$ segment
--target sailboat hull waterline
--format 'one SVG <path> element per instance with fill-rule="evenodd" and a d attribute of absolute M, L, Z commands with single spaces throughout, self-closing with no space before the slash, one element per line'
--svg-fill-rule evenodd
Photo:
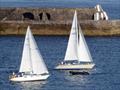
<path fill-rule="evenodd" d="M 45 80 L 50 76 L 48 75 L 25 75 L 21 77 L 14 77 L 10 79 L 10 81 L 19 82 L 32 81 L 41 81 Z"/>
<path fill-rule="evenodd" d="M 89 63 L 85 64 L 76 64 L 78 65 L 74 64 L 61 64 L 59 65 L 54 69 L 59 70 L 88 70 L 92 69 L 95 65 L 94 63 Z"/>

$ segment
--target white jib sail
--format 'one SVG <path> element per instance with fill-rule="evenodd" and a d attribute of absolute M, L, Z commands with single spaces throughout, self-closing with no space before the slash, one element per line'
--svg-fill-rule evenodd
<path fill-rule="evenodd" d="M 65 61 L 78 60 L 77 49 L 77 35 L 78 37 L 77 32 L 78 28 L 76 22 L 77 24 L 76 10 L 75 12 L 72 24 L 72 26 L 70 34 L 67 48 L 64 60 Z"/>
<path fill-rule="evenodd" d="M 29 31 L 30 45 L 31 54 L 32 66 L 34 75 L 35 74 L 39 74 L 48 73 L 47 67 L 46 66 L 44 62 L 38 47 L 32 34 L 30 30 Z"/>
<path fill-rule="evenodd" d="M 32 67 L 30 55 L 30 45 L 29 41 L 30 43 L 29 36 L 29 31 L 28 33 L 29 28 L 28 26 L 25 39 L 24 44 L 22 56 L 21 63 L 20 67 L 19 72 L 32 72 Z"/>
<path fill-rule="evenodd" d="M 84 37 L 80 26 L 79 27 L 79 35 L 78 48 L 78 53 L 79 61 L 82 62 L 92 62 L 92 58 L 88 47 Z"/>

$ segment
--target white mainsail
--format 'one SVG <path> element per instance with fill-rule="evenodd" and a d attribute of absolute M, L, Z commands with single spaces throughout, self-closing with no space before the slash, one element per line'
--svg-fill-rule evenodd
<path fill-rule="evenodd" d="M 69 39 L 67 48 L 65 56 L 64 61 L 77 60 L 78 60 L 77 49 L 77 41 L 78 43 L 77 38 L 78 37 L 77 33 L 78 35 L 77 30 L 78 32 L 77 22 L 76 11 L 73 19 L 73 21 L 71 31 Z"/>
<path fill-rule="evenodd" d="M 32 72 L 32 66 L 30 52 L 30 45 L 29 41 L 30 43 L 29 38 L 29 33 L 28 29 L 29 29 L 28 27 L 25 39 L 24 44 L 23 50 L 21 63 L 20 67 L 19 72 Z"/>
<path fill-rule="evenodd" d="M 64 61 L 78 60 L 80 62 L 91 62 L 92 61 L 92 57 L 91 56 L 87 45 L 81 30 L 81 28 L 78 24 L 77 17 L 77 13 L 75 10 L 75 12 L 72 25 L 71 31 L 69 39 L 67 48 Z"/>
<path fill-rule="evenodd" d="M 22 61 L 20 68 L 23 67 L 25 68 L 20 69 L 20 72 L 27 72 L 23 69 L 28 69 L 28 67 L 30 67 L 32 72 L 34 73 L 32 74 L 39 74 L 48 73 L 47 67 L 46 66 L 44 62 L 38 47 L 32 34 L 29 25 L 28 27 L 26 36 L 26 38 L 28 34 L 28 40 L 27 41 L 25 40 L 28 44 L 29 49 L 26 49 L 27 45 L 26 47 L 26 43 L 24 46 L 24 50 L 23 51 L 27 53 L 24 53 L 23 52 L 23 58 L 22 56 L 23 60 L 22 58 L 23 63 Z M 29 64 L 30 63 L 28 66 L 27 68 L 25 64 L 24 62 L 26 62 L 27 60 Z M 24 55 L 25 54 L 28 53 L 30 54 L 28 55 Z M 23 66 L 24 64 L 25 66 Z"/>

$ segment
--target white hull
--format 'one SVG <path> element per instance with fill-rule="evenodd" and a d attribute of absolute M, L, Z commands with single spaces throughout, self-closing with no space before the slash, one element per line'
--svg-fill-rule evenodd
<path fill-rule="evenodd" d="M 92 69 L 95 65 L 94 63 L 89 63 L 91 64 L 62 64 L 58 65 L 55 69 L 60 70 L 88 70 Z"/>
<path fill-rule="evenodd" d="M 24 75 L 20 77 L 14 77 L 9 80 L 12 81 L 19 82 L 28 81 L 36 81 L 45 80 L 50 76 L 48 75 Z"/>

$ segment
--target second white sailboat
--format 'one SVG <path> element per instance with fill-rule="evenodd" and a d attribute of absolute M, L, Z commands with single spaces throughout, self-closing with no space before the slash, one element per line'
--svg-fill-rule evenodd
<path fill-rule="evenodd" d="M 79 26 L 78 24 L 77 17 L 77 13 L 75 10 L 75 12 L 72 25 L 71 31 L 69 39 L 67 48 L 65 56 L 64 61 L 63 61 L 58 65 L 57 66 L 55 69 L 62 70 L 83 70 L 83 71 L 92 69 L 95 65 L 93 62 L 90 52 L 86 43 L 85 39 L 81 30 L 80 24 Z"/>

